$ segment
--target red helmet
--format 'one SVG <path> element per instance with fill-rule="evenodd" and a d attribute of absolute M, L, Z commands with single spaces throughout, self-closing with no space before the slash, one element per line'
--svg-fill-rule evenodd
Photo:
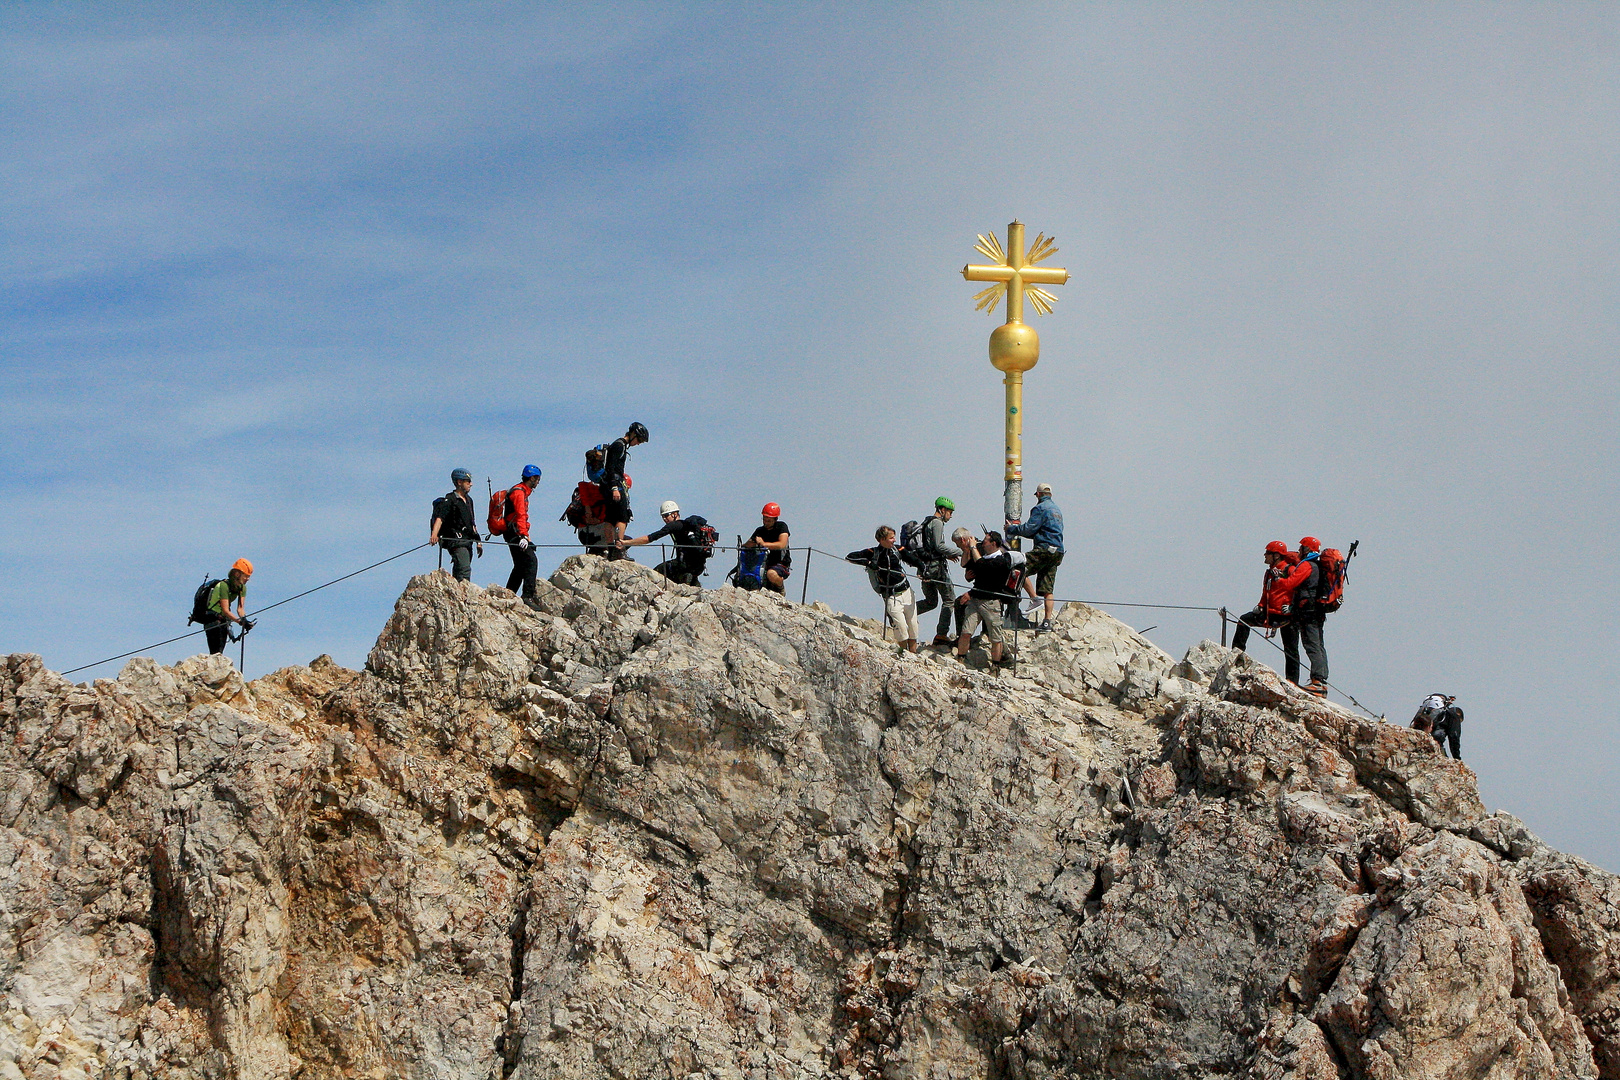
<path fill-rule="evenodd" d="M 1319 552 L 1321 549 L 1321 543 L 1317 538 L 1310 536 L 1305 536 L 1299 542 L 1299 550 L 1303 552 Z"/>
<path fill-rule="evenodd" d="M 1287 546 L 1283 541 L 1274 540 L 1267 544 L 1265 550 L 1267 554 L 1274 554 L 1285 555 L 1289 552 Z"/>
<path fill-rule="evenodd" d="M 779 504 L 775 502 L 767 502 L 762 509 L 762 516 L 776 518 L 781 517 L 781 510 Z"/>

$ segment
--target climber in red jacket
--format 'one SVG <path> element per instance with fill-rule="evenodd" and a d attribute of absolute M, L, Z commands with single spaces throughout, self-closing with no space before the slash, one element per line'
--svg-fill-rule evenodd
<path fill-rule="evenodd" d="M 1300 671 L 1298 632 L 1292 624 L 1292 600 L 1295 590 L 1310 576 L 1311 566 L 1305 563 L 1281 541 L 1271 541 L 1265 548 L 1264 559 L 1267 566 L 1260 601 L 1256 608 L 1240 617 L 1233 639 L 1233 648 L 1245 652 L 1251 626 L 1282 630 L 1285 657 L 1285 678 L 1297 684 Z"/>

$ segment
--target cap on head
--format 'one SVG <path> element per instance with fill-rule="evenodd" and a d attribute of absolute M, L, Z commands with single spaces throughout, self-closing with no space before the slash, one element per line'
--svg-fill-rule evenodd
<path fill-rule="evenodd" d="M 1299 543 L 1299 550 L 1306 552 L 1319 552 L 1321 549 L 1320 541 L 1316 538 L 1311 536 L 1304 536 Z"/>
<path fill-rule="evenodd" d="M 537 478 L 542 475 L 542 470 L 537 466 L 532 464 L 528 464 L 524 466 L 521 474 L 523 479 Z"/>
<path fill-rule="evenodd" d="M 1053 493 L 1050 484 L 1042 483 L 1036 486 L 1035 491 L 1036 496 L 1049 496 Z"/>
<path fill-rule="evenodd" d="M 1286 555 L 1289 549 L 1283 541 L 1275 540 L 1268 543 L 1265 549 L 1266 553 L 1271 554 Z"/>
<path fill-rule="evenodd" d="M 450 475 L 453 482 L 468 481 L 469 483 L 472 479 L 471 473 L 466 468 L 455 468 Z"/>
<path fill-rule="evenodd" d="M 773 501 L 765 504 L 762 509 L 762 516 L 774 518 L 779 518 L 781 515 L 781 509 L 778 503 Z"/>
<path fill-rule="evenodd" d="M 627 433 L 642 443 L 649 442 L 649 433 L 647 427 L 643 424 L 639 422 L 633 422 L 630 426 Z"/>
<path fill-rule="evenodd" d="M 254 571 L 252 563 L 245 558 L 240 558 L 232 564 L 232 570 L 241 572 L 244 578 L 251 577 Z"/>
<path fill-rule="evenodd" d="M 677 503 L 671 500 L 666 500 L 661 504 L 659 512 L 661 516 L 673 513 L 680 514 L 680 509 Z"/>
<path fill-rule="evenodd" d="M 939 496 L 935 502 L 935 508 L 941 510 L 945 510 L 954 512 L 955 506 L 952 500 L 944 496 Z"/>
<path fill-rule="evenodd" d="M 1004 546 L 1004 542 L 1000 533 L 993 530 L 985 532 L 984 542 L 993 542 L 999 546 Z"/>

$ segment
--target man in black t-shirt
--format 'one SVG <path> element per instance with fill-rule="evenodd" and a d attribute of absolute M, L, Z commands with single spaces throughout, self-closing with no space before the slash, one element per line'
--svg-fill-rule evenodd
<path fill-rule="evenodd" d="M 780 520 L 780 506 L 775 502 L 768 502 L 762 509 L 763 526 L 755 529 L 745 546 L 767 548 L 770 552 L 767 558 L 765 576 L 766 587 L 785 595 L 785 582 L 791 572 L 790 532 L 786 523 Z"/>
<path fill-rule="evenodd" d="M 989 647 L 991 663 L 1001 664 L 1004 653 L 1001 604 L 1008 593 L 1008 579 L 1012 568 L 999 533 L 989 530 L 980 544 L 975 544 L 970 535 L 963 535 L 956 541 L 961 549 L 965 575 L 972 584 L 968 598 L 967 611 L 955 653 L 959 658 L 967 655 L 973 630 L 982 623 L 985 637 L 990 643 Z"/>
<path fill-rule="evenodd" d="M 609 539 L 616 544 L 624 539 L 625 527 L 632 517 L 628 495 L 629 486 L 625 475 L 629 448 L 647 443 L 649 438 L 648 428 L 637 422 L 631 424 L 625 436 L 609 444 L 605 454 L 602 479 L 597 483 L 604 501 L 605 520 L 609 527 Z"/>
<path fill-rule="evenodd" d="M 648 535 L 620 542 L 620 548 L 646 545 L 666 537 L 672 540 L 675 551 L 674 557 L 658 564 L 655 571 L 680 584 L 699 585 L 698 579 L 705 573 L 708 556 L 701 528 L 707 524 L 707 520 L 697 514 L 682 519 L 679 506 L 673 501 L 665 501 L 659 509 L 664 524 L 662 528 Z"/>

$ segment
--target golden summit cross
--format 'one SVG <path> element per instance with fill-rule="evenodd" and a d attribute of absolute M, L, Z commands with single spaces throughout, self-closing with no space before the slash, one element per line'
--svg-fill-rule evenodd
<path fill-rule="evenodd" d="M 1016 220 L 1009 224 L 1005 250 L 994 234 L 978 236 L 977 250 L 993 263 L 963 266 L 962 274 L 966 280 L 995 282 L 974 296 L 977 310 L 989 311 L 1005 296 L 1007 321 L 990 334 L 989 355 L 992 366 L 1003 372 L 1006 402 L 1005 431 L 1004 514 L 1010 520 L 1022 519 L 1022 374 L 1036 365 L 1039 357 L 1039 340 L 1034 328 L 1022 322 L 1025 296 L 1039 314 L 1050 314 L 1057 298 L 1041 286 L 1065 284 L 1070 276 L 1065 268 L 1037 266 L 1057 252 L 1054 239 L 1040 233 L 1026 251 L 1024 225 Z"/>

